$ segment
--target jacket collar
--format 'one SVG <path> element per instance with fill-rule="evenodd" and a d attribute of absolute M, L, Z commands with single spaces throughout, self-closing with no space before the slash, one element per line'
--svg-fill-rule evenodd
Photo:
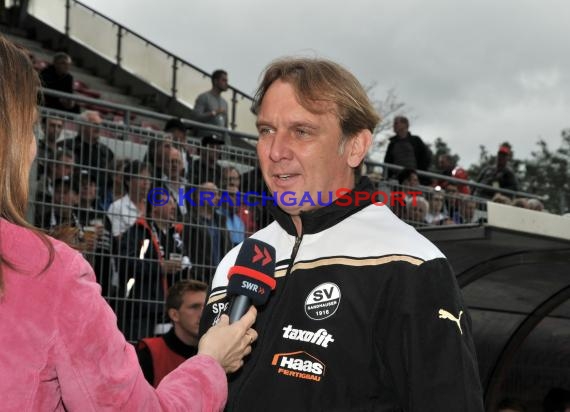
<path fill-rule="evenodd" d="M 358 205 L 356 205 L 355 198 L 355 192 L 365 192 L 372 193 L 374 190 L 374 185 L 367 176 L 362 176 L 353 190 L 341 198 L 329 205 L 309 211 L 300 213 L 300 217 L 302 222 L 302 234 L 316 234 L 333 226 L 366 207 L 372 203 L 370 199 L 364 201 L 360 200 Z M 279 225 L 291 236 L 298 236 L 292 217 L 275 204 L 271 203 L 268 207 L 270 212 Z M 346 199 L 350 197 L 350 203 Z M 342 205 L 336 204 L 341 203 Z"/>

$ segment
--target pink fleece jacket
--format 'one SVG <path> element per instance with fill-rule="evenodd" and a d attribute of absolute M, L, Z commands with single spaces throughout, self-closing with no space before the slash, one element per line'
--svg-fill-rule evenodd
<path fill-rule="evenodd" d="M 116 325 L 116 317 L 101 295 L 91 268 L 81 255 L 61 242 L 51 239 L 55 252 L 55 259 L 47 271 L 40 273 L 48 259 L 47 249 L 38 237 L 28 230 L 0 219 L 0 256 L 17 266 L 16 271 L 3 264 L 4 296 L 0 301 L 0 411 L 219 411 L 224 407 L 227 396 L 227 381 L 223 368 L 212 358 L 201 354 L 188 360 L 166 377 L 156 389 L 147 383 L 140 369 L 134 349 L 124 338 Z"/>

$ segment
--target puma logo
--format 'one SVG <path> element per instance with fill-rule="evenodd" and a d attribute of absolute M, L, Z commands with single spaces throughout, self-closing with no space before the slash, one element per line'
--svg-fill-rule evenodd
<path fill-rule="evenodd" d="M 459 329 L 461 334 L 462 334 L 462 328 L 461 330 L 460 320 L 463 313 L 464 312 L 460 310 L 458 318 L 454 317 L 451 313 L 443 309 L 439 309 L 439 318 L 443 319 L 447 319 L 451 321 L 456 323 Z"/>

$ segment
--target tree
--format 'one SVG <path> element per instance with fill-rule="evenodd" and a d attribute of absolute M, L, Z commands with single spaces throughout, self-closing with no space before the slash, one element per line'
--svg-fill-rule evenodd
<path fill-rule="evenodd" d="M 561 135 L 562 139 L 562 144 L 556 151 L 552 152 L 545 141 L 541 139 L 537 142 L 538 150 L 531 153 L 531 159 L 524 160 L 525 170 L 525 174 L 522 180 L 522 190 L 532 193 L 548 197 L 544 202 L 546 209 L 553 213 L 561 214 L 568 213 L 570 205 L 570 128 L 562 131 Z"/>
<path fill-rule="evenodd" d="M 388 139 L 385 135 L 386 131 L 391 130 L 394 117 L 398 115 L 404 115 L 408 110 L 405 103 L 399 100 L 394 88 L 388 89 L 384 98 L 380 100 L 375 98 L 373 90 L 376 86 L 376 82 L 371 85 L 364 88 L 367 93 L 373 106 L 381 117 L 381 120 L 374 131 L 373 142 L 369 152 L 368 159 L 372 161 L 383 162 L 382 152 L 387 145 Z"/>

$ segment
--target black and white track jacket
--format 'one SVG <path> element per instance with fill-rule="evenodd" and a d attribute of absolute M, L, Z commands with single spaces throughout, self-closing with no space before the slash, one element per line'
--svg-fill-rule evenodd
<path fill-rule="evenodd" d="M 343 207 L 333 204 L 301 215 L 303 234 L 298 237 L 290 217 L 278 208 L 274 214 L 276 221 L 251 236 L 275 246 L 277 286 L 266 305 L 260 308 L 255 327 L 259 334 L 252 353 L 241 370 L 230 376 L 230 391 L 227 407 L 229 411 L 453 411 L 461 412 L 484 411 L 470 320 L 454 276 L 444 255 L 430 242 L 396 217 L 386 206 L 377 206 L 369 202 L 358 206 Z M 227 275 L 239 252 L 239 244 L 223 260 L 216 271 L 202 319 L 202 332 L 214 324 L 227 307 Z M 355 190 L 373 191 L 373 187 L 368 178 L 362 178 Z"/>

